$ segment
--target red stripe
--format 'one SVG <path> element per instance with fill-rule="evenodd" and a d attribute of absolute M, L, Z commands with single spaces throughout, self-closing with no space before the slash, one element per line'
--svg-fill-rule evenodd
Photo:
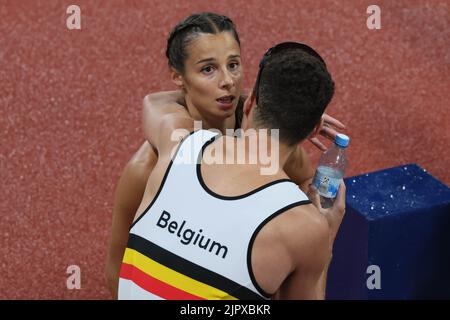
<path fill-rule="evenodd" d="M 122 263 L 120 274 L 120 277 L 132 281 L 145 290 L 150 292 L 161 297 L 168 300 L 205 300 L 205 299 L 191 294 L 170 285 L 155 278 L 150 276 L 134 266 L 126 263 Z"/>

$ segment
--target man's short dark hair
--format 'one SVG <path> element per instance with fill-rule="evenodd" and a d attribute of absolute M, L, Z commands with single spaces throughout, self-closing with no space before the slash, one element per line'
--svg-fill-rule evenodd
<path fill-rule="evenodd" d="M 254 113 L 256 127 L 280 129 L 280 141 L 292 146 L 298 143 L 309 135 L 320 120 L 325 109 L 331 100 L 334 93 L 334 83 L 325 65 L 317 58 L 299 49 L 293 48 L 280 51 L 270 56 L 267 60 L 262 71 L 259 86 L 259 101 Z"/>

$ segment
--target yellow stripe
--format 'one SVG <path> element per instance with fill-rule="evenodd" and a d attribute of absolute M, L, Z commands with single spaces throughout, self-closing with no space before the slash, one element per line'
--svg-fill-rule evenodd
<path fill-rule="evenodd" d="M 153 260 L 133 249 L 126 248 L 124 256 L 123 262 L 134 266 L 149 275 L 172 286 L 189 293 L 206 299 L 213 300 L 219 299 L 224 300 L 238 300 L 236 298 L 223 291 L 198 281 L 171 269 Z"/>

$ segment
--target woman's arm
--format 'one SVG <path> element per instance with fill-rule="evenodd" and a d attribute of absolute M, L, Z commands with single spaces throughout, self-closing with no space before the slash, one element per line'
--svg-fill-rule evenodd
<path fill-rule="evenodd" d="M 162 124 L 164 117 L 171 114 L 175 114 L 186 117 L 190 117 L 189 113 L 184 105 L 185 104 L 183 92 L 179 91 L 167 91 L 149 94 L 143 99 L 143 126 L 145 138 L 153 146 L 158 145 L 159 139 L 160 128 Z"/>
<path fill-rule="evenodd" d="M 111 230 L 105 272 L 107 286 L 111 293 L 114 299 L 117 299 L 117 294 L 120 270 L 122 260 L 127 243 L 129 234 L 129 229 L 135 216 L 142 199 L 144 193 L 148 178 L 156 163 L 158 157 L 146 140 L 125 167 L 117 184 L 114 197 L 114 205 L 113 209 Z"/>
<path fill-rule="evenodd" d="M 175 91 L 167 91 L 149 94 L 144 98 L 143 105 L 143 126 L 145 138 L 147 139 L 152 146 L 155 146 L 154 142 L 159 138 L 159 130 L 164 116 L 175 113 L 180 116 L 190 116 L 187 110 L 183 93 L 179 90 Z M 248 96 L 244 93 L 240 96 L 240 102 L 243 103 Z M 241 121 L 242 115 L 242 110 L 240 110 L 240 116 L 238 115 L 237 119 Z M 235 111 L 239 113 L 239 110 Z"/>

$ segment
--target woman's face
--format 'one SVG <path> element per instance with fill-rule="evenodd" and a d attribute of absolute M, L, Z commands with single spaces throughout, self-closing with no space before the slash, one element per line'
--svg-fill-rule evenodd
<path fill-rule="evenodd" d="M 188 57 L 185 63 L 185 73 L 181 76 L 186 93 L 185 98 L 187 104 L 192 106 L 198 110 L 201 115 L 215 119 L 220 119 L 224 120 L 234 114 L 241 92 L 241 83 L 243 75 L 239 45 L 230 32 L 222 32 L 218 34 L 210 34 L 204 33 L 194 39 L 188 47 Z"/>

